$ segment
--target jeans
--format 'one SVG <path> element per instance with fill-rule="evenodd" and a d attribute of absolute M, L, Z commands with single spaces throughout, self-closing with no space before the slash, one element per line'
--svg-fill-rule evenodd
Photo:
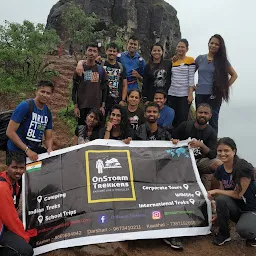
<path fill-rule="evenodd" d="M 231 198 L 228 196 L 223 195 L 219 195 L 216 199 L 216 205 L 217 217 L 219 224 L 219 231 L 222 235 L 229 236 L 229 223 L 228 225 L 229 220 L 231 220 L 236 223 L 236 230 L 241 237 L 245 239 L 252 239 L 256 238 L 256 212 L 242 212 L 240 208 L 238 206 L 235 200 Z"/>
<path fill-rule="evenodd" d="M 190 107 L 191 104 L 188 104 L 187 98 L 188 98 L 187 96 L 183 97 L 179 97 L 168 95 L 168 106 L 174 109 L 175 113 L 175 117 L 174 119 L 173 126 L 176 127 L 183 122 L 188 120 L 189 111 Z"/>
<path fill-rule="evenodd" d="M 5 247 L 0 247 L 0 256 L 31 256 L 34 254 L 33 249 L 25 240 L 14 233 L 10 231 L 4 231 L 0 240 L 0 245 L 4 246 Z"/>
<path fill-rule="evenodd" d="M 201 95 L 197 94 L 195 100 L 196 104 L 196 108 L 202 103 L 206 103 L 210 105 L 212 109 L 212 117 L 210 121 L 209 120 L 209 124 L 213 127 L 217 134 L 218 134 L 218 125 L 219 113 L 222 102 L 221 101 L 216 99 L 217 98 L 211 98 L 212 95 Z"/>

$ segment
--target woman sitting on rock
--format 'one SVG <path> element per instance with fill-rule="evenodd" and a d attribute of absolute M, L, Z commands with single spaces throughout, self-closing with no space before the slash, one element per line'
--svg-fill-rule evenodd
<path fill-rule="evenodd" d="M 109 120 L 106 124 L 105 128 L 100 129 L 99 138 L 104 139 L 123 140 L 128 145 L 134 136 L 134 133 L 132 128 L 130 128 L 130 125 L 128 119 L 127 112 L 125 108 L 119 105 L 114 105 L 111 110 L 109 116 Z"/>
<path fill-rule="evenodd" d="M 215 197 L 217 218 L 219 226 L 219 231 L 212 242 L 216 245 L 222 245 L 226 242 L 231 240 L 229 226 L 229 220 L 236 222 L 236 230 L 242 238 L 246 239 L 246 243 L 247 245 L 256 247 L 256 184 L 254 178 L 254 169 L 252 165 L 237 156 L 237 148 L 235 143 L 230 137 L 225 137 L 218 141 L 217 153 L 219 158 L 224 164 L 217 168 L 214 175 L 216 179 L 220 181 L 220 185 L 221 189 L 216 189 L 208 191 L 209 198 Z"/>
<path fill-rule="evenodd" d="M 78 144 L 83 144 L 85 143 L 99 138 L 99 131 L 101 127 L 102 129 L 103 123 L 104 118 L 102 114 L 102 113 L 99 109 L 93 108 L 95 109 L 91 109 L 86 117 L 85 121 L 85 125 L 79 125 L 78 128 Z"/>

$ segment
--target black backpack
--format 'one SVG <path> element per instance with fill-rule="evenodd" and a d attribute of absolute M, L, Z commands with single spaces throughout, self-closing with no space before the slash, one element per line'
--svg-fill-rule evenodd
<path fill-rule="evenodd" d="M 15 207 L 17 210 L 19 206 L 19 202 L 21 194 L 21 187 L 17 195 L 16 190 L 16 182 L 13 186 L 13 193 L 12 195 L 14 202 Z M 0 176 L 0 181 L 5 182 L 7 182 L 6 179 Z"/>
<path fill-rule="evenodd" d="M 8 138 L 6 134 L 6 131 L 11 117 L 14 111 L 13 110 L 1 113 L 0 114 L 0 150 L 5 151 L 6 151 L 7 147 Z M 28 102 L 29 107 L 27 112 L 22 122 L 28 118 L 30 118 L 29 117 L 33 111 L 34 106 L 33 101 L 33 99 L 29 99 L 25 101 Z"/>

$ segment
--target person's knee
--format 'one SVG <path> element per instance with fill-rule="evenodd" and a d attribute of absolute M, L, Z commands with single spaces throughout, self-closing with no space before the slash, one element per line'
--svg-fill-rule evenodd
<path fill-rule="evenodd" d="M 33 256 L 34 254 L 34 252 L 32 246 L 30 244 L 26 243 L 27 244 L 23 246 L 21 251 L 20 252 L 21 255 L 24 256 Z"/>
<path fill-rule="evenodd" d="M 215 199 L 216 205 L 217 207 L 221 207 L 224 206 L 224 208 L 227 204 L 227 200 L 230 198 L 228 196 L 224 195 L 218 195 Z"/>
<path fill-rule="evenodd" d="M 239 223 L 236 226 L 236 230 L 237 232 L 242 238 L 247 239 L 254 239 L 256 236 L 256 230 L 252 230 L 252 226 L 246 225 L 244 224 L 246 223 L 241 223 L 237 222 Z"/>
<path fill-rule="evenodd" d="M 219 160 L 219 159 L 215 159 L 217 160 L 211 165 L 210 166 L 210 170 L 211 168 L 212 172 L 215 172 L 217 168 L 218 167 L 222 165 L 223 164 L 222 161 Z"/>

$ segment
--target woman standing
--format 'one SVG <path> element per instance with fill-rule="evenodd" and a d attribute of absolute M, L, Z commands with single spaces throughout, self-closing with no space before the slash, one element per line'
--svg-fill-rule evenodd
<path fill-rule="evenodd" d="M 86 117 L 85 121 L 85 125 L 79 125 L 78 128 L 78 144 L 83 144 L 85 143 L 99 138 L 99 131 L 100 129 L 103 125 L 103 119 L 104 119 L 101 111 L 100 110 L 95 108 L 96 109 L 91 109 Z"/>
<path fill-rule="evenodd" d="M 212 117 L 210 121 L 210 124 L 215 130 L 218 134 L 218 121 L 220 108 L 223 100 L 228 102 L 229 98 L 230 86 L 234 83 L 237 78 L 237 74 L 227 59 L 226 49 L 224 40 L 220 35 L 216 34 L 210 38 L 208 45 L 209 50 L 208 54 L 198 56 L 195 61 L 198 72 L 198 83 L 196 91 L 196 106 L 202 103 L 208 103 L 212 108 Z"/>
<path fill-rule="evenodd" d="M 102 139 L 107 139 L 122 140 L 127 144 L 129 144 L 131 140 L 134 136 L 134 132 L 133 131 L 130 127 L 127 115 L 127 112 L 125 108 L 119 105 L 114 105 L 111 110 L 109 116 L 109 120 L 106 125 L 106 127 L 101 129 L 99 137 Z"/>
<path fill-rule="evenodd" d="M 176 127 L 184 121 L 187 121 L 189 112 L 190 106 L 193 101 L 194 80 L 195 66 L 195 62 L 194 58 L 186 56 L 187 50 L 188 52 L 189 46 L 187 39 L 181 39 L 178 44 L 176 50 L 176 57 L 172 64 L 172 74 L 171 85 L 168 91 L 168 105 L 174 109 L 175 113 L 174 126 Z"/>
<path fill-rule="evenodd" d="M 236 222 L 236 230 L 240 236 L 246 239 L 246 243 L 247 245 L 256 247 L 256 184 L 254 178 L 254 169 L 252 165 L 237 156 L 237 148 L 235 143 L 230 137 L 225 137 L 218 141 L 217 153 L 219 158 L 224 164 L 218 167 L 214 175 L 217 180 L 219 180 L 221 189 L 217 189 L 208 191 L 209 198 L 216 197 L 216 206 L 217 218 L 219 225 L 219 231 L 213 242 L 216 245 L 222 245 L 226 242 L 231 240 L 229 230 L 229 220 Z"/>
<path fill-rule="evenodd" d="M 128 92 L 127 105 L 128 120 L 129 120 L 131 128 L 136 132 L 139 126 L 145 122 L 144 117 L 144 113 L 143 109 L 139 107 L 140 100 L 141 98 L 141 94 L 139 90 L 137 89 L 133 89 Z"/>
<path fill-rule="evenodd" d="M 157 43 L 152 46 L 151 51 L 151 57 L 149 63 L 145 66 L 143 79 L 142 96 L 144 101 L 153 101 L 153 96 L 155 92 L 155 91 L 160 89 L 165 91 L 167 93 L 170 85 L 171 79 L 171 72 L 172 66 L 171 61 L 167 60 L 163 60 L 163 46 L 159 43 Z"/>

